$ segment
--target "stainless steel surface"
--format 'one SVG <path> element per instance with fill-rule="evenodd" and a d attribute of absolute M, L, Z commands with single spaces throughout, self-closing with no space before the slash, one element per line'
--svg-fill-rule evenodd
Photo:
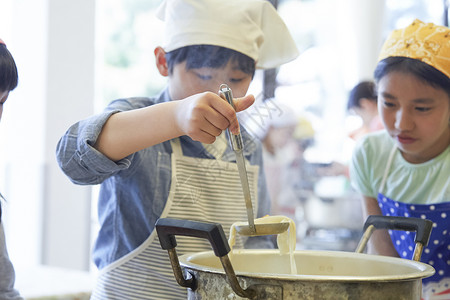
<path fill-rule="evenodd" d="M 415 248 L 413 255 L 413 260 L 417 261 L 421 261 L 420 260 L 423 250 L 424 245 L 420 243 L 416 243 Z"/>
<path fill-rule="evenodd" d="M 357 253 L 363 253 L 370 237 L 373 232 L 376 228 L 372 225 L 370 225 L 366 230 L 363 235 L 355 251 Z M 423 250 L 424 245 L 421 243 L 417 243 L 416 242 L 412 260 L 416 261 L 420 261 L 420 260 Z"/>
<path fill-rule="evenodd" d="M 362 236 L 358 245 L 355 251 L 357 253 L 363 253 L 364 250 L 373 232 L 374 230 L 375 232 L 375 226 L 371 225 L 365 230 L 365 231 Z"/>
<path fill-rule="evenodd" d="M 240 285 L 238 281 L 228 255 L 226 255 L 219 258 L 222 264 L 224 270 L 227 275 L 228 281 L 232 289 L 238 296 L 250 299 L 255 299 L 257 295 L 254 289 L 250 288 L 248 288 L 244 290 Z"/>
<path fill-rule="evenodd" d="M 415 248 L 412 259 L 415 261 L 420 261 L 423 249 L 428 243 L 432 228 L 432 222 L 425 219 L 420 219 L 403 217 L 373 216 L 368 217 L 366 221 L 365 228 L 366 228 L 355 252 L 359 253 L 363 252 L 373 232 L 378 228 L 387 228 L 410 231 L 412 230 L 416 231 L 415 244 Z M 393 226 L 395 227 L 388 227 Z"/>
<path fill-rule="evenodd" d="M 235 226 L 236 230 L 240 235 L 249 236 L 275 235 L 276 234 L 282 233 L 288 230 L 289 226 L 289 222 L 282 222 L 280 223 L 273 223 L 259 224 L 255 224 L 255 232 L 252 232 L 249 227 L 250 226 L 242 225 L 243 226 L 237 225 Z"/>
<path fill-rule="evenodd" d="M 227 129 L 228 134 L 231 144 L 232 149 L 235 153 L 240 178 L 243 190 L 244 197 L 246 205 L 249 227 L 251 233 L 255 233 L 254 216 L 249 186 L 246 168 L 245 165 L 245 160 L 243 154 L 243 144 L 242 137 L 240 133 L 236 135 L 231 133 L 229 129 Z M 226 84 L 222 84 L 219 89 L 219 95 L 222 97 L 235 109 L 232 92 L 230 88 Z"/>
<path fill-rule="evenodd" d="M 168 252 L 173 272 L 176 280 L 179 285 L 183 287 L 190 288 L 194 290 L 196 289 L 195 282 L 192 276 L 190 277 L 192 278 L 185 279 L 183 275 L 175 248 L 168 250 Z"/>
<path fill-rule="evenodd" d="M 195 286 L 188 289 L 188 299 L 202 300 L 200 299 L 277 299 L 288 300 L 292 299 L 329 300 L 373 300 L 384 299 L 407 300 L 420 300 L 422 292 L 422 279 L 434 275 L 434 267 L 417 261 L 385 256 L 339 251 L 295 251 L 291 253 L 281 254 L 279 250 L 234 250 L 231 254 L 221 224 L 171 219 L 158 219 L 156 227 L 162 248 L 169 250 L 176 247 L 175 235 L 183 235 L 208 239 L 214 251 L 185 254 L 171 264 L 178 264 L 195 279 Z M 373 231 L 372 225 L 377 229 L 388 228 L 394 230 L 416 231 L 415 241 L 423 245 L 427 245 L 432 227 L 432 221 L 414 218 L 379 216 L 369 216 L 364 226 L 369 231 Z M 363 240 L 368 240 L 371 234 L 366 234 Z M 359 249 L 364 250 L 362 245 Z"/>
<path fill-rule="evenodd" d="M 254 221 L 254 216 L 251 197 L 248 180 L 245 164 L 245 160 L 243 154 L 243 149 L 239 150 L 235 150 L 236 160 L 241 181 L 246 207 L 249 225 L 248 226 L 251 234 L 256 234 L 256 231 Z"/>
<path fill-rule="evenodd" d="M 230 257 L 239 285 L 244 289 L 253 288 L 256 292 L 259 299 L 297 299 L 358 300 L 362 299 L 371 300 L 379 299 L 416 300 L 421 300 L 421 279 L 433 275 L 435 270 L 429 265 L 415 261 L 391 257 L 371 255 L 359 253 L 336 251 L 296 251 L 294 255 L 298 270 L 298 274 L 290 275 L 290 266 L 289 255 L 280 255 L 277 250 L 240 250 L 234 252 Z M 181 266 L 189 271 L 197 280 L 197 290 L 188 290 L 188 299 L 248 299 L 237 295 L 229 285 L 229 280 L 222 267 L 220 259 L 211 251 L 192 254 L 187 254 L 180 257 Z"/>
<path fill-rule="evenodd" d="M 248 221 L 248 225 L 242 225 L 236 228 L 239 234 L 248 236 L 269 235 L 279 234 L 287 230 L 289 226 L 289 223 L 284 224 L 280 223 L 264 224 L 255 224 L 254 219 L 254 215 L 248 179 L 243 152 L 244 149 L 242 137 L 240 133 L 236 135 L 231 133 L 229 129 L 226 129 L 230 140 L 231 146 L 236 156 L 236 161 L 242 186 L 244 198 L 246 206 Z M 235 109 L 232 92 L 230 88 L 226 84 L 222 84 L 219 89 L 219 95 L 223 98 Z"/>

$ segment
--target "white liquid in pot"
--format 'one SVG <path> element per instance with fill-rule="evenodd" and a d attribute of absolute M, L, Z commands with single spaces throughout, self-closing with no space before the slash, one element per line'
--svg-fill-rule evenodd
<path fill-rule="evenodd" d="M 289 254 L 290 260 L 290 270 L 291 274 L 298 274 L 296 265 L 294 257 L 294 253 L 296 245 L 296 229 L 295 224 L 293 220 L 285 216 L 265 216 L 267 217 L 259 218 L 254 220 L 255 224 L 263 224 L 274 223 L 289 222 L 289 226 L 288 230 L 282 233 L 277 235 L 277 245 L 281 255 L 285 255 Z M 232 250 L 229 255 L 232 260 L 233 246 L 235 245 L 236 233 L 236 226 L 248 225 L 248 222 L 235 222 L 230 229 L 229 241 L 229 245 Z"/>

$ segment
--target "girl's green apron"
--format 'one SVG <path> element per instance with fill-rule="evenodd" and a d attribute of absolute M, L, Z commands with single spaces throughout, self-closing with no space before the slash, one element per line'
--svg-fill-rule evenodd
<path fill-rule="evenodd" d="M 423 279 L 423 299 L 450 299 L 450 203 L 439 203 L 427 205 L 421 204 L 412 204 L 396 201 L 387 197 L 382 193 L 384 189 L 391 165 L 398 148 L 394 147 L 390 154 L 378 195 L 377 199 L 383 215 L 390 216 L 412 217 L 428 219 L 433 221 L 433 227 L 428 246 L 424 248 L 421 261 L 431 265 L 437 270 L 433 276 Z M 413 254 L 415 245 L 414 240 L 414 235 L 409 232 L 390 230 L 389 233 L 393 243 L 398 253 L 402 258 L 411 259 Z"/>
<path fill-rule="evenodd" d="M 242 188 L 236 164 L 220 160 L 221 155 L 215 159 L 205 159 L 183 156 L 179 138 L 171 141 L 173 151 L 172 158 L 172 179 L 170 193 L 161 218 L 176 218 L 192 220 L 200 220 L 221 223 L 227 235 L 231 226 L 235 221 L 247 221 L 245 202 L 243 198 Z M 175 281 L 166 249 L 162 251 L 155 229 L 145 242 L 133 251 L 100 271 L 98 281 L 91 298 L 96 300 L 153 299 L 157 300 L 170 299 L 187 299 L 186 289 L 179 286 Z M 181 255 L 190 252 L 198 252 L 212 249 L 209 241 L 189 237 L 177 236 L 177 254 Z M 257 198 L 258 166 L 247 165 L 247 169 L 254 208 L 257 212 Z M 237 246 L 242 246 L 242 241 Z"/>

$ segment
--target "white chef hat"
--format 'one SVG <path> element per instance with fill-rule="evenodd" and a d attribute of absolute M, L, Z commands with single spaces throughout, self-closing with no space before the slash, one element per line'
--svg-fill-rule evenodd
<path fill-rule="evenodd" d="M 164 0 L 158 9 L 157 16 L 165 22 L 165 40 L 162 48 L 167 52 L 186 46 L 203 44 L 220 46 L 234 50 L 244 54 L 255 60 L 257 68 L 273 68 L 295 59 L 299 55 L 298 50 L 285 24 L 271 3 L 266 0 Z"/>

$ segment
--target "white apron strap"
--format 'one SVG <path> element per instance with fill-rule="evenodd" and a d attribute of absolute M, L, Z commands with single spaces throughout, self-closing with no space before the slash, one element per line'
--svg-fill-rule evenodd
<path fill-rule="evenodd" d="M 177 157 L 182 157 L 183 155 L 181 145 L 179 138 L 176 138 L 172 140 L 171 139 L 170 143 L 172 147 L 173 154 Z"/>
<path fill-rule="evenodd" d="M 385 185 L 390 169 L 393 159 L 397 149 L 397 146 L 396 148 L 395 144 L 390 153 L 388 160 L 383 177 L 379 189 L 379 193 L 383 193 L 383 192 Z"/>

